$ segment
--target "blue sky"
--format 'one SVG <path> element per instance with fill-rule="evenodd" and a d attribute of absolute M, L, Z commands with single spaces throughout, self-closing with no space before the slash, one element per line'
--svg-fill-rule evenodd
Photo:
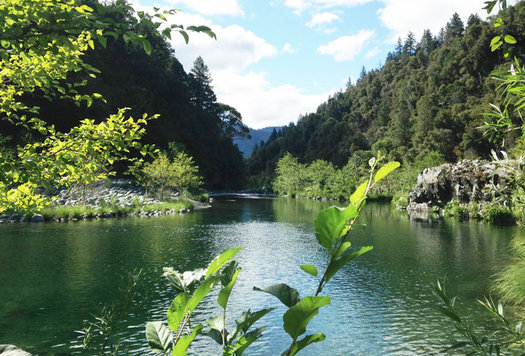
<path fill-rule="evenodd" d="M 186 72 L 190 70 L 196 57 L 201 56 L 209 67 L 218 101 L 231 105 L 240 111 L 246 124 L 253 128 L 282 125 L 297 121 L 300 115 L 312 112 L 333 93 L 344 89 L 349 78 L 355 82 L 364 66 L 367 70 L 378 68 L 384 61 L 388 52 L 392 51 L 398 37 L 404 39 L 409 31 L 414 32 L 418 41 L 424 29 L 429 29 L 436 35 L 456 11 L 466 24 L 469 14 L 476 13 L 484 18 L 483 0 L 276 0 L 269 1 L 255 0 L 132 0 L 135 8 L 145 10 L 153 6 L 180 9 L 176 15 L 170 18 L 170 22 L 188 25 L 208 25 L 217 35 L 217 41 L 213 40 L 202 34 L 190 34 L 190 42 L 187 46 L 180 36 L 175 36 L 172 42 L 176 56 L 184 66 Z"/>

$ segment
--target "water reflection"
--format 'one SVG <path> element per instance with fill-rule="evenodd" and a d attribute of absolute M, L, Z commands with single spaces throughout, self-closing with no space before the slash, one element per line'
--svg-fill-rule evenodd
<path fill-rule="evenodd" d="M 160 276 L 165 265 L 184 270 L 205 266 L 215 255 L 230 247 L 247 246 L 237 257 L 243 269 L 229 303 L 230 323 L 244 310 L 279 306 L 258 324 L 269 326 L 251 355 L 280 354 L 291 340 L 281 331 L 283 309 L 273 297 L 252 291 L 253 286 L 264 287 L 274 283 L 287 282 L 305 295 L 315 292 L 316 280 L 299 269 L 299 265 L 307 263 L 323 267 L 327 257 L 326 252 L 316 244 L 312 222 L 320 209 L 333 203 L 290 199 L 255 199 L 225 198 L 216 200 L 213 208 L 184 215 L 144 219 L 101 220 L 62 224 L 21 224 L 0 226 L 0 343 L 13 343 L 39 354 L 81 352 L 79 338 L 74 332 L 104 303 L 112 302 L 118 294 L 118 282 L 126 272 L 142 267 L 145 272 L 137 299 L 118 334 L 123 338 L 122 354 L 148 354 L 143 326 L 147 320 L 162 320 L 174 294 Z M 361 221 L 364 227 L 356 230 L 352 240 L 354 247 L 373 245 L 375 249 L 357 260 L 333 279 L 326 290 L 333 300 L 313 321 L 307 333 L 326 332 L 327 340 L 304 352 L 305 355 L 432 354 L 440 350 L 450 331 L 440 315 L 431 309 L 435 299 L 431 294 L 430 282 L 447 274 L 449 291 L 467 301 L 481 296 L 486 291 L 492 270 L 508 260 L 507 244 L 514 231 L 513 227 L 497 227 L 475 223 L 462 223 L 450 220 L 410 221 L 407 215 L 393 210 L 387 204 L 368 204 Z M 202 320 L 209 314 L 220 313 L 213 296 L 206 300 L 196 318 Z M 205 354 L 210 350 L 219 351 L 212 341 L 203 339 L 195 345 L 194 354 Z M 479 317 L 478 310 L 471 310 L 473 319 Z"/>

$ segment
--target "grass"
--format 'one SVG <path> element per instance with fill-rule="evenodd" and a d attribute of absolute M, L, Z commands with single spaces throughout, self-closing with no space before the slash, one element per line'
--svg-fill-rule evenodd
<path fill-rule="evenodd" d="M 180 200 L 175 200 L 163 202 L 159 203 L 151 204 L 144 206 L 142 210 L 145 212 L 161 211 L 164 212 L 172 210 L 175 211 L 179 211 L 184 208 L 189 209 L 194 209 L 194 204 L 188 200 L 184 199 L 178 199 Z"/>
<path fill-rule="evenodd" d="M 496 276 L 492 289 L 502 300 L 517 307 L 525 314 L 525 236 L 519 231 L 514 237 L 511 243 L 511 248 L 514 256 L 514 260 L 500 272 Z"/>

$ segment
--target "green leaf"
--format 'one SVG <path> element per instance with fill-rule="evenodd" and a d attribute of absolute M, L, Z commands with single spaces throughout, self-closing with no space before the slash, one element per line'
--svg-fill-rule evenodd
<path fill-rule="evenodd" d="M 337 258 L 341 256 L 351 245 L 351 242 L 347 241 L 346 241 L 341 244 L 341 245 L 334 254 L 333 258 Z"/>
<path fill-rule="evenodd" d="M 165 353 L 169 351 L 173 346 L 173 337 L 171 332 L 169 328 L 164 324 L 160 320 L 155 322 L 148 322 L 146 325 L 146 335 L 148 342 L 148 344 L 153 351 L 159 353 Z"/>
<path fill-rule="evenodd" d="M 337 259 L 332 260 L 328 266 L 326 272 L 325 277 L 326 283 L 343 267 L 348 263 L 359 256 L 373 249 L 373 246 L 364 246 L 359 250 L 349 254 L 344 255 Z"/>
<path fill-rule="evenodd" d="M 396 169 L 400 167 L 400 163 L 395 161 L 393 161 L 388 163 L 383 166 L 377 171 L 375 175 L 374 180 L 376 183 L 381 180 L 383 179 L 389 174 Z"/>
<path fill-rule="evenodd" d="M 187 354 L 187 350 L 197 335 L 201 334 L 203 327 L 203 325 L 199 324 L 192 330 L 191 334 L 187 335 L 181 337 L 175 346 L 172 353 L 172 356 L 186 356 Z"/>
<path fill-rule="evenodd" d="M 181 30 L 179 32 L 183 37 L 185 41 L 185 42 L 187 45 L 189 41 L 189 37 L 188 35 L 185 31 Z"/>
<path fill-rule="evenodd" d="M 217 303 L 224 309 L 226 309 L 227 303 L 228 302 L 231 291 L 236 281 L 238 275 L 242 269 L 241 268 L 237 268 L 237 269 L 233 275 L 229 277 L 230 279 L 229 283 L 224 287 L 220 290 L 217 300 Z M 236 261 L 235 264 L 232 261 L 232 265 L 237 265 Z"/>
<path fill-rule="evenodd" d="M 187 312 L 187 304 L 189 300 L 189 295 L 185 292 L 178 294 L 174 299 L 171 304 L 168 310 L 167 315 L 168 324 L 171 330 L 176 331 L 178 330 L 181 323 Z"/>
<path fill-rule="evenodd" d="M 238 337 L 238 342 L 236 343 L 235 348 L 236 349 L 234 353 L 235 356 L 241 356 L 243 353 L 251 344 L 262 336 L 262 333 L 265 328 L 261 327 L 247 333 L 243 336 L 239 338 Z"/>
<path fill-rule="evenodd" d="M 316 237 L 320 245 L 329 250 L 332 246 L 342 235 L 343 230 L 346 227 L 350 220 L 358 216 L 357 208 L 350 204 L 347 208 L 343 209 L 334 206 L 322 210 L 317 216 L 314 222 L 316 233 Z"/>
<path fill-rule="evenodd" d="M 497 2 L 498 1 L 485 1 L 485 5 L 487 5 L 483 8 L 487 10 L 487 14 L 490 14 L 492 11 Z"/>
<path fill-rule="evenodd" d="M 228 285 L 234 277 L 234 276 L 237 272 L 238 268 L 238 264 L 236 261 L 232 261 L 228 266 L 224 268 L 220 276 L 220 280 L 223 287 Z"/>
<path fill-rule="evenodd" d="M 350 202 L 353 204 L 357 201 L 363 198 L 366 192 L 366 188 L 368 187 L 368 182 L 365 182 L 360 185 L 351 196 L 350 198 Z"/>
<path fill-rule="evenodd" d="M 235 321 L 237 325 L 235 332 L 231 336 L 232 339 L 236 337 L 240 332 L 246 333 L 249 328 L 256 322 L 265 315 L 275 308 L 269 308 L 267 309 L 263 309 L 253 313 L 249 310 L 242 313 L 240 317 Z"/>
<path fill-rule="evenodd" d="M 227 263 L 240 251 L 245 248 L 244 247 L 241 247 L 237 248 L 232 248 L 225 251 L 224 252 L 213 259 L 208 268 L 206 275 L 206 279 L 211 275 L 216 273 Z"/>
<path fill-rule="evenodd" d="M 270 294 L 278 298 L 282 303 L 288 307 L 291 307 L 297 304 L 300 300 L 300 296 L 299 292 L 295 289 L 291 287 L 286 284 L 276 284 L 268 287 L 264 289 L 261 289 L 257 287 L 253 287 L 253 290 L 258 291 L 265 292 Z"/>
<path fill-rule="evenodd" d="M 290 308 L 283 316 L 284 326 L 285 331 L 294 339 L 295 339 L 304 333 L 308 324 L 315 315 L 317 315 L 320 307 L 330 304 L 330 298 L 326 296 L 317 297 L 313 296 L 307 296 L 298 303 Z"/>
<path fill-rule="evenodd" d="M 318 275 L 318 271 L 315 265 L 305 264 L 307 265 L 301 265 L 300 268 L 307 273 L 315 277 L 319 276 Z"/>
<path fill-rule="evenodd" d="M 150 42 L 148 40 L 144 39 L 143 39 L 142 43 L 144 51 L 145 51 L 147 55 L 151 55 L 152 50 L 152 46 Z"/>
<path fill-rule="evenodd" d="M 501 37 L 502 36 L 497 36 L 493 37 L 490 43 L 490 46 L 493 46 L 500 41 Z"/>
<path fill-rule="evenodd" d="M 222 345 L 223 343 L 222 337 L 222 333 L 224 325 L 224 319 L 222 315 L 208 320 L 207 319 L 206 323 L 210 329 L 209 331 L 204 334 L 216 341 L 219 345 Z M 228 334 L 226 330 L 226 332 L 226 337 Z"/>
<path fill-rule="evenodd" d="M 326 337 L 323 333 L 317 333 L 319 334 L 308 335 L 306 336 L 302 339 L 294 344 L 290 350 L 289 355 L 292 356 L 298 354 L 296 353 L 312 343 L 324 341 Z"/>
<path fill-rule="evenodd" d="M 193 311 L 206 295 L 210 292 L 217 280 L 216 278 L 210 278 L 206 280 L 195 290 L 195 291 L 189 300 L 187 304 L 187 305 L 188 310 L 191 314 Z"/>
<path fill-rule="evenodd" d="M 517 41 L 514 37 L 510 35 L 506 35 L 504 38 L 504 41 L 509 44 L 516 44 L 517 42 Z"/>

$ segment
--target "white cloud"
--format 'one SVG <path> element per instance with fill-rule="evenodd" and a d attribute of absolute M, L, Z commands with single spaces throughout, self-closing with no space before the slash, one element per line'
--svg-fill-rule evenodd
<path fill-rule="evenodd" d="M 184 41 L 180 36 L 176 36 L 172 42 L 175 49 L 177 57 L 187 70 L 191 69 L 192 64 L 196 57 L 202 56 L 205 62 L 211 70 L 220 70 L 241 71 L 251 64 L 255 63 L 266 57 L 271 57 L 277 55 L 278 51 L 275 47 L 253 33 L 237 25 L 231 25 L 227 27 L 212 25 L 211 27 L 217 36 L 217 40 L 212 39 L 204 34 L 190 34 L 190 41 L 188 45 L 185 45 Z"/>
<path fill-rule="evenodd" d="M 321 13 L 315 14 L 312 18 L 307 24 L 306 22 L 306 26 L 311 27 L 316 27 L 325 24 L 329 24 L 336 20 L 340 20 L 339 16 L 334 13 L 328 12 L 323 12 Z"/>
<path fill-rule="evenodd" d="M 290 43 L 286 43 L 283 47 L 282 49 L 282 53 L 288 53 L 290 54 L 295 53 L 295 50 Z"/>
<path fill-rule="evenodd" d="M 389 41 L 394 43 L 398 37 L 405 38 L 409 31 L 413 32 L 418 40 L 425 29 L 429 29 L 433 34 L 437 34 L 441 28 L 445 26 L 455 12 L 459 14 L 466 24 L 469 15 L 476 12 L 481 18 L 486 18 L 486 10 L 482 10 L 483 4 L 480 0 L 427 0 L 423 1 L 403 0 L 381 0 L 385 6 L 378 11 L 379 18 L 385 27 L 389 29 L 392 34 Z"/>
<path fill-rule="evenodd" d="M 380 51 L 378 47 L 376 47 L 366 53 L 365 56 L 366 59 L 369 59 L 375 57 Z"/>
<path fill-rule="evenodd" d="M 211 20 L 201 15 L 192 14 L 182 11 L 176 14 L 170 21 L 184 26 L 195 25 L 207 25 L 217 34 L 217 40 L 213 40 L 204 34 L 196 33 L 190 33 L 190 42 L 186 45 L 181 35 L 173 34 L 172 44 L 177 58 L 184 66 L 186 71 L 190 71 L 196 57 L 202 56 L 206 65 L 209 67 L 213 86 L 218 101 L 233 106 L 242 114 L 243 120 L 249 127 L 258 128 L 270 126 L 285 125 L 292 121 L 297 121 L 299 115 L 314 111 L 320 103 L 328 98 L 329 93 L 321 94 L 307 94 L 299 88 L 288 84 L 276 86 L 271 84 L 266 77 L 265 73 L 246 72 L 250 65 L 278 54 L 278 49 L 259 36 L 237 25 L 233 25 L 225 27 L 214 24 Z M 283 46 L 281 53 L 290 53 L 295 49 L 288 43 Z M 135 4 L 135 8 L 147 11 L 149 8 Z"/>
<path fill-rule="evenodd" d="M 310 8 L 321 8 L 346 7 L 351 7 L 364 4 L 375 0 L 285 0 L 285 6 L 294 10 L 295 13 L 299 14 L 306 10 Z"/>
<path fill-rule="evenodd" d="M 244 16 L 244 12 L 238 3 L 238 0 L 223 0 L 219 1 L 215 0 L 169 0 L 170 3 L 175 5 L 180 4 L 184 5 L 187 8 L 183 8 L 184 11 L 191 10 L 199 13 L 205 15 L 221 15 L 240 16 Z"/>
<path fill-rule="evenodd" d="M 369 30 L 361 30 L 356 35 L 339 37 L 325 45 L 318 47 L 317 52 L 323 55 L 331 55 L 335 60 L 339 62 L 352 60 L 357 55 L 361 52 L 365 42 L 374 36 L 375 31 Z"/>
<path fill-rule="evenodd" d="M 272 86 L 263 73 L 250 72 L 246 74 L 233 73 L 228 71 L 218 71 L 213 74 L 215 91 L 219 101 L 227 103 L 241 112 L 244 123 L 253 128 L 261 128 L 269 126 L 275 126 L 286 125 L 291 122 L 296 122 L 300 114 L 304 114 L 315 111 L 318 105 L 328 99 L 329 92 L 317 95 L 308 95 L 295 86 L 289 84 L 277 86 Z"/>

